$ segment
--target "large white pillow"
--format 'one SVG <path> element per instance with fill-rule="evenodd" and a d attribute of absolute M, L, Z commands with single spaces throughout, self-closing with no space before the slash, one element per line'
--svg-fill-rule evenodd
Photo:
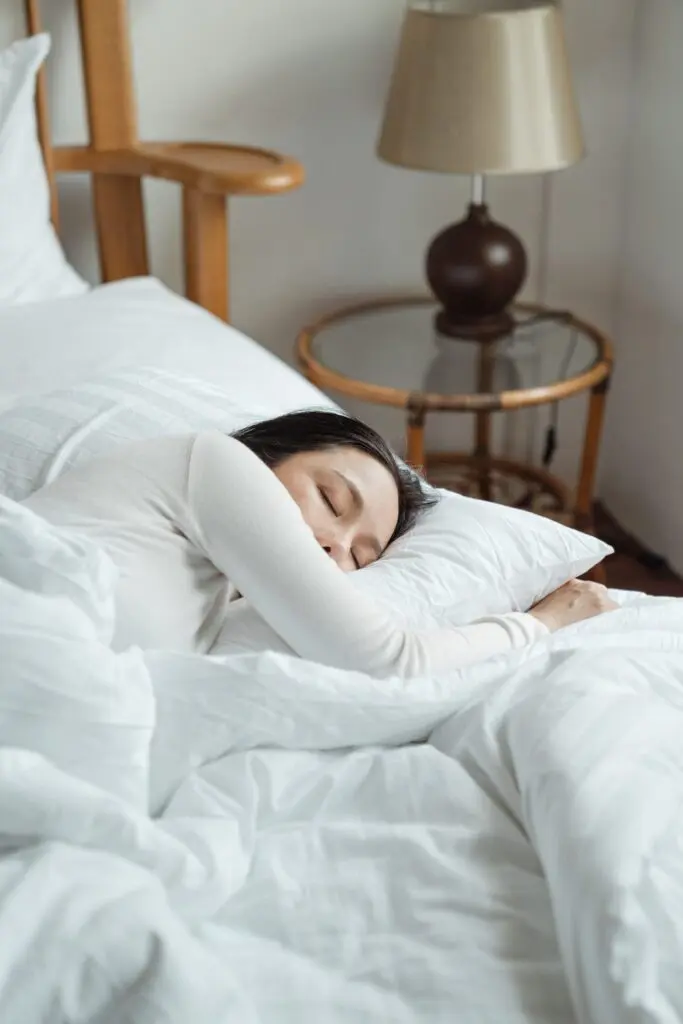
<path fill-rule="evenodd" d="M 409 534 L 395 543 L 381 561 L 354 576 L 357 583 L 391 608 L 398 621 L 414 626 L 446 622 L 465 624 L 480 616 L 525 609 L 572 577 L 584 574 L 611 550 L 598 540 L 529 513 L 442 492 L 440 504 L 426 515 Z M 114 447 L 129 440 L 217 427 L 228 432 L 248 423 L 303 404 L 322 404 L 322 396 L 311 389 L 315 403 L 298 403 L 303 396 L 296 388 L 256 406 L 248 401 L 248 389 L 237 387 L 231 392 L 185 375 L 147 368 L 119 372 L 19 403 L 0 415 L 0 491 L 20 500 L 70 466 L 110 451 Z M 288 649 L 244 601 L 232 604 L 225 627 L 215 649 L 216 654 L 265 649 Z M 252 394 L 266 394 L 266 378 L 261 375 Z M 286 368 L 276 365 L 277 375 Z"/>
<path fill-rule="evenodd" d="M 0 306 L 0 409 L 27 397 L 66 388 L 90 378 L 123 369 L 148 366 L 192 377 L 223 389 L 246 409 L 264 406 L 272 409 L 335 406 L 297 372 L 245 335 L 172 291 L 150 276 L 102 285 L 81 296 L 21 306 Z"/>
<path fill-rule="evenodd" d="M 37 73 L 50 48 L 50 37 L 44 34 L 19 41 L 0 53 L 0 304 L 31 302 L 83 293 L 88 287 L 67 262 L 50 221 L 49 190 L 37 133 L 34 100 Z"/>
<path fill-rule="evenodd" d="M 101 788 L 143 810 L 147 808 L 149 751 L 155 720 L 155 705 L 151 682 L 140 651 L 134 650 L 116 656 L 109 647 L 113 631 L 115 570 L 110 560 L 90 542 L 50 526 L 29 510 L 0 497 L 0 649 L 3 655 L 0 676 L 0 747 L 13 747 L 39 754 L 65 772 Z"/>

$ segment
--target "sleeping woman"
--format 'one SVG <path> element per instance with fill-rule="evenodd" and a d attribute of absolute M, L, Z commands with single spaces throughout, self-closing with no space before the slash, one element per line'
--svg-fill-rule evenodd
<path fill-rule="evenodd" d="M 360 421 L 330 411 L 292 413 L 253 425 L 231 436 L 212 432 L 139 441 L 70 471 L 29 498 L 25 504 L 52 523 L 78 531 L 99 543 L 118 566 L 116 650 L 132 646 L 201 653 L 210 652 L 230 601 L 242 595 L 298 656 L 321 663 L 383 677 L 435 675 L 533 642 L 545 634 L 615 607 L 602 586 L 572 581 L 527 612 L 493 616 L 465 627 L 410 631 L 397 627 L 389 614 L 355 586 L 348 574 L 380 558 L 390 543 L 407 531 L 434 501 L 413 474 L 399 464 L 380 436 Z"/>

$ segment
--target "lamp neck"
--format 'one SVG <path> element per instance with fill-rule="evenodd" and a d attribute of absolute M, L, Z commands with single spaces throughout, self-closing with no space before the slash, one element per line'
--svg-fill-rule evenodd
<path fill-rule="evenodd" d="M 484 175 L 473 175 L 471 179 L 471 202 L 473 205 L 480 206 L 484 205 L 486 201 L 486 184 Z"/>

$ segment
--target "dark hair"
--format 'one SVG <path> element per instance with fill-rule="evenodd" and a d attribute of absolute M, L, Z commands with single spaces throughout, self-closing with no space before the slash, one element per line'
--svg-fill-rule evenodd
<path fill-rule="evenodd" d="M 257 423 L 237 431 L 232 436 L 250 449 L 271 469 L 276 467 L 288 457 L 298 453 L 342 447 L 352 447 L 371 456 L 391 473 L 397 487 L 399 508 L 397 523 L 389 543 L 402 535 L 413 526 L 421 513 L 439 502 L 436 495 L 425 491 L 418 476 L 399 462 L 389 446 L 379 434 L 360 420 L 336 412 L 311 410 L 290 413 Z"/>

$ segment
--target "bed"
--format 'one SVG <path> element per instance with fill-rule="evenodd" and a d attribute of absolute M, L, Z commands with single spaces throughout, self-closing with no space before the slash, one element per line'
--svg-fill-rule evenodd
<path fill-rule="evenodd" d="M 550 637 L 534 647 L 435 679 L 379 681 L 296 659 L 248 608 L 239 609 L 241 644 L 225 638 L 209 657 L 111 649 L 113 569 L 103 552 L 42 522 L 17 501 L 71 465 L 130 438 L 215 424 L 227 428 L 271 412 L 329 402 L 298 375 L 227 324 L 225 196 L 295 187 L 303 174 L 296 160 L 193 146 L 145 146 L 135 137 L 125 4 L 119 0 L 79 0 L 91 135 L 89 147 L 52 149 L 43 86 L 38 89 L 39 127 L 47 176 L 34 232 L 0 237 L 0 436 L 0 1020 L 18 1024 L 297 1023 L 363 1024 L 541 1024 L 671 1022 L 683 1019 L 683 603 L 620 593 L 621 610 Z M 461 621 L 523 607 L 604 558 L 606 546 L 551 522 L 452 495 L 358 581 L 406 622 Z M 67 267 L 48 221 L 52 171 L 91 171 L 104 284 L 91 290 Z M 173 177 L 183 187 L 188 302 L 147 276 L 139 175 Z M 7 226 L 34 171 L 12 177 L 0 154 L 0 221 Z M 26 57 L 33 76 L 48 46 L 44 39 Z M 1 292 L 26 259 L 27 272 L 11 294 Z M 37 4 L 27 0 L 29 29 L 39 31 Z M 0 67 L 0 99 L 17 52 Z"/>

